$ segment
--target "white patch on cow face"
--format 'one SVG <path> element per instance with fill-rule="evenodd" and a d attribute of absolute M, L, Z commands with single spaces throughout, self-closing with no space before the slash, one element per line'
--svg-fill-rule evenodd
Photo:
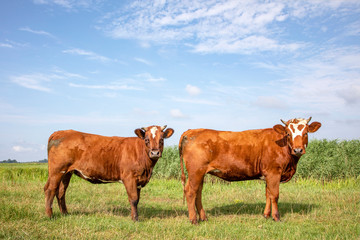
<path fill-rule="evenodd" d="M 157 130 L 158 130 L 157 127 L 152 127 L 150 130 L 150 131 L 152 135 L 153 139 L 155 139 Z"/>
<path fill-rule="evenodd" d="M 290 123 L 288 128 L 289 128 L 292 133 L 292 139 L 294 142 L 295 137 L 300 136 L 302 137 L 304 129 L 305 129 L 307 122 L 306 120 L 301 120 L 297 123 Z M 303 125 L 301 126 L 303 126 L 300 131 L 299 129 L 299 126 Z"/>

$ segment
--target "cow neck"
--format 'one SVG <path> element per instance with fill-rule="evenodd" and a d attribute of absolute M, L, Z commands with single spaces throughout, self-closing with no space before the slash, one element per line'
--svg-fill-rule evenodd
<path fill-rule="evenodd" d="M 148 157 L 148 161 L 150 166 L 153 167 L 155 166 L 158 160 L 159 159 L 152 159 Z"/>

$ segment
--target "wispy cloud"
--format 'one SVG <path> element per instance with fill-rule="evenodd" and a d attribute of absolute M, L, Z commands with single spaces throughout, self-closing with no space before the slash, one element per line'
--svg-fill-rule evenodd
<path fill-rule="evenodd" d="M 149 82 L 153 82 L 153 83 L 157 82 L 161 82 L 166 81 L 166 79 L 162 77 L 155 77 L 153 76 L 149 73 L 144 73 L 136 75 L 136 77 L 142 80 Z"/>
<path fill-rule="evenodd" d="M 211 101 L 204 99 L 196 99 L 192 98 L 190 99 L 182 98 L 172 97 L 171 100 L 177 102 L 185 103 L 196 104 L 206 105 L 217 106 L 221 106 L 222 104 L 218 102 Z"/>
<path fill-rule="evenodd" d="M 286 76 L 282 79 L 272 83 L 274 88 L 279 89 L 283 95 L 285 102 L 290 106 L 297 106 L 298 109 L 312 109 L 328 113 L 349 111 L 351 109 L 355 110 L 360 104 L 360 48 L 356 47 L 349 47 L 345 48 L 336 48 L 328 49 L 312 56 L 311 58 L 307 59 L 296 60 L 285 64 L 271 66 L 271 63 L 264 66 L 278 72 Z"/>
<path fill-rule="evenodd" d="M 16 84 L 23 87 L 35 90 L 46 92 L 51 92 L 51 88 L 47 86 L 49 82 L 51 82 L 54 77 L 57 78 L 54 76 L 50 76 L 42 74 L 29 74 L 31 75 L 26 75 L 14 76 L 10 77 L 11 81 Z"/>
<path fill-rule="evenodd" d="M 8 43 L 1 43 L 0 41 L 0 47 L 7 48 L 13 48 L 13 45 L 12 45 Z"/>
<path fill-rule="evenodd" d="M 28 27 L 21 27 L 23 28 L 19 28 L 19 30 L 28 32 L 33 34 L 45 36 L 47 37 L 56 39 L 56 37 L 50 33 L 42 30 L 34 30 Z"/>
<path fill-rule="evenodd" d="M 153 65 L 151 62 L 145 59 L 141 58 L 135 58 L 133 59 L 139 62 L 150 66 Z"/>
<path fill-rule="evenodd" d="M 156 44 L 166 44 L 181 43 L 190 47 L 194 52 L 207 53 L 251 53 L 255 51 L 294 51 L 303 47 L 303 43 L 283 39 L 281 33 L 286 30 L 281 27 L 281 23 L 286 20 L 295 20 L 307 17 L 311 18 L 327 11 L 342 8 L 338 13 L 350 11 L 354 5 L 360 5 L 355 1 L 282 1 L 240 1 L 236 0 L 220 1 L 210 1 L 196 0 L 194 1 L 159 1 L 153 2 L 135 1 L 120 11 L 106 15 L 102 21 L 103 27 L 97 27 L 105 30 L 110 37 L 124 39 L 136 39 L 142 42 Z"/>
<path fill-rule="evenodd" d="M 53 82 L 60 79 L 70 79 L 77 78 L 83 79 L 87 78 L 79 74 L 71 73 L 65 71 L 58 68 L 55 68 L 52 72 L 48 73 L 43 73 L 25 74 L 13 76 L 10 76 L 10 81 L 22 87 L 39 91 L 46 92 L 52 92 L 53 88 L 51 87 Z"/>
<path fill-rule="evenodd" d="M 88 59 L 93 60 L 104 62 L 107 62 L 111 60 L 110 58 L 103 56 L 102 56 L 91 51 L 84 50 L 82 49 L 74 48 L 72 49 L 64 50 L 61 52 L 68 54 L 84 56 Z"/>
<path fill-rule="evenodd" d="M 269 109 L 283 109 L 287 108 L 287 103 L 284 101 L 283 101 L 277 97 L 273 96 L 259 96 L 255 102 L 254 104 L 259 107 Z"/>
<path fill-rule="evenodd" d="M 79 88 L 96 89 L 114 90 L 139 90 L 137 91 L 143 90 L 142 88 L 131 86 L 124 84 L 117 84 L 99 85 L 89 85 L 81 84 L 69 83 L 69 86 L 72 87 Z"/>
<path fill-rule="evenodd" d="M 44 151 L 46 148 L 47 147 L 43 144 L 38 144 L 30 143 L 23 141 L 15 143 L 12 147 L 12 150 L 16 152 L 37 152 Z"/>
<path fill-rule="evenodd" d="M 59 6 L 64 8 L 70 11 L 73 11 L 79 9 L 90 9 L 95 8 L 99 5 L 101 5 L 103 1 L 101 0 L 80 0 L 82 1 L 74 0 L 33 0 L 34 4 L 49 5 Z"/>

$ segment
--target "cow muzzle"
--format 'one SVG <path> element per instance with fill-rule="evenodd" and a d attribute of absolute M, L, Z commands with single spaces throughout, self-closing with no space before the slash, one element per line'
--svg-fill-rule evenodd
<path fill-rule="evenodd" d="M 161 156 L 161 154 L 160 150 L 150 150 L 149 157 L 152 158 L 160 158 Z"/>
<path fill-rule="evenodd" d="M 303 156 L 301 155 L 305 154 L 305 149 L 301 148 L 294 148 L 293 151 L 293 155 L 294 155 L 298 157 Z"/>

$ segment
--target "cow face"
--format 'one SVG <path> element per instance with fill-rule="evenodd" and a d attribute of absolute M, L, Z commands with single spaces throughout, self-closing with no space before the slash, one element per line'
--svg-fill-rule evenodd
<path fill-rule="evenodd" d="M 285 126 L 279 124 L 274 126 L 273 129 L 277 132 L 281 134 L 285 135 L 288 145 L 291 150 L 291 154 L 299 157 L 306 153 L 305 149 L 306 149 L 308 142 L 308 132 L 312 133 L 317 131 L 321 127 L 321 123 L 317 122 L 314 122 L 309 125 L 307 124 L 311 121 L 311 117 L 308 119 L 304 119 L 298 118 L 289 120 L 286 122 L 281 120 Z"/>
<path fill-rule="evenodd" d="M 150 159 L 156 160 L 160 158 L 161 157 L 164 145 L 164 139 L 167 138 L 171 137 L 174 132 L 173 128 L 164 129 L 168 126 L 162 126 L 164 127 L 156 126 L 144 127 L 140 129 L 135 129 L 135 134 L 140 138 L 144 140 L 146 148 L 146 150 Z"/>

